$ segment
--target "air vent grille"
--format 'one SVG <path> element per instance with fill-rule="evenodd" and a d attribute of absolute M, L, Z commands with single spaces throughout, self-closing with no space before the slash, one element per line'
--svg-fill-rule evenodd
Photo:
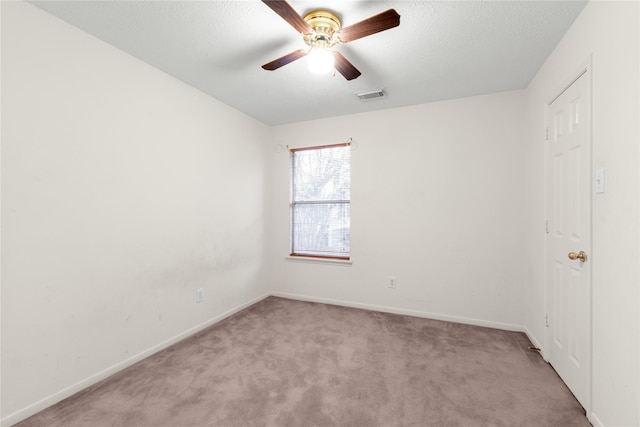
<path fill-rule="evenodd" d="M 385 91 L 381 89 L 379 90 L 370 91 L 357 93 L 356 94 L 361 101 L 367 101 L 384 97 L 385 95 Z"/>

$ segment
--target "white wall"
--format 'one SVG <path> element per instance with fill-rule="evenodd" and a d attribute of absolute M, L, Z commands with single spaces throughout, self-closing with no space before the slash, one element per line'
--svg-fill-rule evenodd
<path fill-rule="evenodd" d="M 252 119 L 24 2 L 2 2 L 2 412 L 3 426 L 19 420 L 152 351 L 263 295 L 266 291 L 261 275 L 264 245 L 265 125 Z M 205 288 L 205 302 L 196 305 L 195 289 Z"/>
<path fill-rule="evenodd" d="M 526 327 L 540 342 L 544 341 L 545 288 L 544 277 L 544 106 L 584 63 L 592 57 L 593 149 L 593 170 L 604 168 L 606 172 L 606 193 L 593 195 L 593 252 L 590 258 L 593 274 L 593 385 L 592 420 L 595 426 L 636 426 L 640 424 L 640 331 L 639 214 L 638 204 L 640 119 L 639 54 L 639 2 L 606 2 L 594 1 L 589 3 L 531 83 L 527 91 L 528 125 L 526 155 L 527 254 L 525 297 L 527 301 Z"/>
<path fill-rule="evenodd" d="M 269 211 L 268 255 L 273 277 L 272 288 L 279 293 L 401 312 L 516 329 L 524 322 L 522 300 L 523 271 L 519 257 L 523 237 L 522 218 L 524 93 L 517 91 L 274 127 L 272 133 L 270 202 Z M 289 251 L 289 194 L 288 153 L 277 148 L 344 142 L 353 138 L 351 242 L 353 266 L 349 267 L 298 263 L 284 260 Z M 389 275 L 397 278 L 397 289 L 388 289 Z"/>

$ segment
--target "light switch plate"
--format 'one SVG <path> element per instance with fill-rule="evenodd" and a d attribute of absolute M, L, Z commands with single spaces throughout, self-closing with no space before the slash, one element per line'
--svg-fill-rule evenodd
<path fill-rule="evenodd" d="M 595 171 L 595 192 L 596 194 L 600 194 L 605 192 L 605 173 L 604 169 L 599 169 Z"/>

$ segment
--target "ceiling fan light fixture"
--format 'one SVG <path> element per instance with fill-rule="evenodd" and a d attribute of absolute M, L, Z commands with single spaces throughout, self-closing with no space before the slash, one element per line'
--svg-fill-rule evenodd
<path fill-rule="evenodd" d="M 316 74 L 328 74 L 332 72 L 334 68 L 334 57 L 331 51 L 323 47 L 313 47 L 307 56 L 308 58 L 308 66 L 310 71 Z"/>

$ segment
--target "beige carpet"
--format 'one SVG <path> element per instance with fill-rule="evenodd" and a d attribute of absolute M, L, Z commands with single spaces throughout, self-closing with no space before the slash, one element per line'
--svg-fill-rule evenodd
<path fill-rule="evenodd" d="M 529 342 L 524 334 L 439 321 L 271 297 L 187 339 L 20 423 L 19 427 L 40 426 L 359 426 L 365 427 L 384 426 L 589 426 L 583 410 L 549 365 L 535 352 L 528 349 Z"/>

